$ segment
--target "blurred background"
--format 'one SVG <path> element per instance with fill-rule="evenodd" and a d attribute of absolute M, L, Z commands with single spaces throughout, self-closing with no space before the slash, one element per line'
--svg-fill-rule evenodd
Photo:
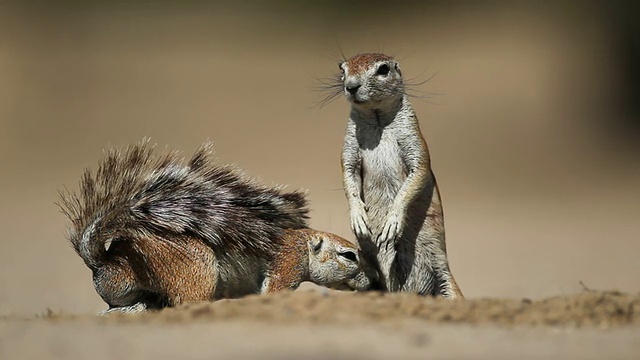
<path fill-rule="evenodd" d="M 61 188 L 76 189 L 83 167 L 95 167 L 106 148 L 134 143 L 146 136 L 162 147 L 181 150 L 188 156 L 205 140 L 213 139 L 220 164 L 234 163 L 265 183 L 307 189 L 313 210 L 311 225 L 353 239 L 348 226 L 348 208 L 341 187 L 340 152 L 349 105 L 342 97 L 320 109 L 314 106 L 325 96 L 316 89 L 318 79 L 334 76 L 340 56 L 379 50 L 399 58 L 406 78 L 431 79 L 416 89 L 435 96 L 412 100 L 429 144 L 444 203 L 450 264 L 467 297 L 542 297 L 581 292 L 580 280 L 593 289 L 614 289 L 636 293 L 640 291 L 640 27 L 638 6 L 620 1 L 497 2 L 446 2 L 332 1 L 300 2 L 283 0 L 203 3 L 184 1 L 114 3 L 94 1 L 3 2 L 0 6 L 0 287 L 0 314 L 36 314 L 47 310 L 92 314 L 107 307 L 93 290 L 90 272 L 64 239 L 68 222 L 54 204 Z"/>

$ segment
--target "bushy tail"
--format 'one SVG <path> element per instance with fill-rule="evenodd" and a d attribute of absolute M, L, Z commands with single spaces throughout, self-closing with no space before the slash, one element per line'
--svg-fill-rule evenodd
<path fill-rule="evenodd" d="M 109 241 L 133 241 L 140 237 L 153 237 L 168 241 L 184 236 L 202 238 L 218 255 L 239 252 L 265 258 L 272 256 L 284 228 L 305 228 L 308 217 L 307 200 L 302 192 L 286 192 L 279 188 L 261 186 L 248 179 L 232 167 L 214 165 L 210 158 L 211 143 L 205 143 L 185 165 L 176 152 L 167 152 L 157 157 L 153 157 L 154 147 L 144 141 L 123 151 L 110 150 L 100 163 L 94 175 L 88 168 L 81 179 L 79 193 L 61 192 L 61 200 L 58 204 L 63 212 L 72 222 L 68 237 L 75 250 L 92 270 L 100 267 L 108 255 L 105 246 Z"/>

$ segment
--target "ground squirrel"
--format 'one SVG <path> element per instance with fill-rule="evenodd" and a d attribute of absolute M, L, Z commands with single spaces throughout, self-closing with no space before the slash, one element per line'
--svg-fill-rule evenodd
<path fill-rule="evenodd" d="M 94 175 L 88 168 L 80 183 L 80 193 L 61 192 L 60 209 L 72 221 L 67 237 L 76 251 L 92 271 L 95 289 L 112 311 L 136 312 L 189 302 L 233 298 L 252 293 L 271 292 L 297 288 L 303 280 L 333 288 L 363 290 L 370 288 L 370 280 L 364 269 L 356 246 L 336 235 L 306 228 L 308 209 L 304 194 L 258 185 L 233 168 L 214 165 L 210 159 L 210 144 L 201 147 L 185 165 L 174 151 L 155 157 L 152 145 L 144 141 L 123 151 L 111 149 L 100 163 Z"/>
<path fill-rule="evenodd" d="M 349 203 L 351 226 L 365 258 L 380 271 L 381 286 L 384 290 L 412 292 L 427 295 L 441 295 L 446 298 L 460 298 L 462 294 L 450 271 L 446 251 L 443 212 L 437 184 L 431 168 L 428 147 L 421 133 L 418 121 L 408 97 L 398 62 L 389 56 L 377 53 L 358 54 L 338 64 L 341 72 L 339 81 L 329 85 L 333 92 L 324 100 L 331 100 L 342 92 L 351 104 L 342 157 L 344 189 Z"/>

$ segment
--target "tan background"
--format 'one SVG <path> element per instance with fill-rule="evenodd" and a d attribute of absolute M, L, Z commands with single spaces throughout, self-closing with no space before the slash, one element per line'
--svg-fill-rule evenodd
<path fill-rule="evenodd" d="M 309 190 L 313 226 L 349 237 L 347 205 L 342 192 L 339 159 L 348 105 L 342 98 L 319 110 L 311 107 L 323 96 L 314 90 L 314 79 L 331 76 L 337 69 L 338 45 L 346 55 L 379 50 L 398 56 L 406 77 L 432 78 L 418 90 L 441 94 L 427 100 L 413 100 L 431 151 L 444 201 L 450 261 L 459 283 L 468 297 L 541 297 L 579 292 L 579 280 L 594 288 L 639 292 L 640 175 L 637 82 L 638 66 L 629 55 L 629 29 L 624 28 L 624 18 L 631 10 L 597 6 L 588 2 L 509 6 L 485 2 L 481 5 L 410 5 L 381 2 L 330 2 L 304 6 L 294 2 L 278 1 L 225 5 L 120 5 L 65 2 L 56 6 L 27 8 L 3 3 L 0 10 L 0 314 L 36 314 L 48 308 L 74 313 L 94 313 L 106 307 L 92 288 L 90 273 L 63 238 L 67 221 L 56 209 L 57 190 L 65 186 L 74 190 L 84 166 L 95 166 L 104 148 L 129 144 L 147 136 L 160 145 L 191 153 L 204 139 L 214 140 L 220 163 L 234 163 L 268 184 L 276 183 Z"/>

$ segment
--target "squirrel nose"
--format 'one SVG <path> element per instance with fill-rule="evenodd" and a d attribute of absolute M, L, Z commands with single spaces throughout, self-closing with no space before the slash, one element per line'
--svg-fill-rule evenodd
<path fill-rule="evenodd" d="M 344 87 L 351 95 L 355 95 L 355 94 L 357 91 L 361 86 L 362 85 L 348 85 Z"/>

